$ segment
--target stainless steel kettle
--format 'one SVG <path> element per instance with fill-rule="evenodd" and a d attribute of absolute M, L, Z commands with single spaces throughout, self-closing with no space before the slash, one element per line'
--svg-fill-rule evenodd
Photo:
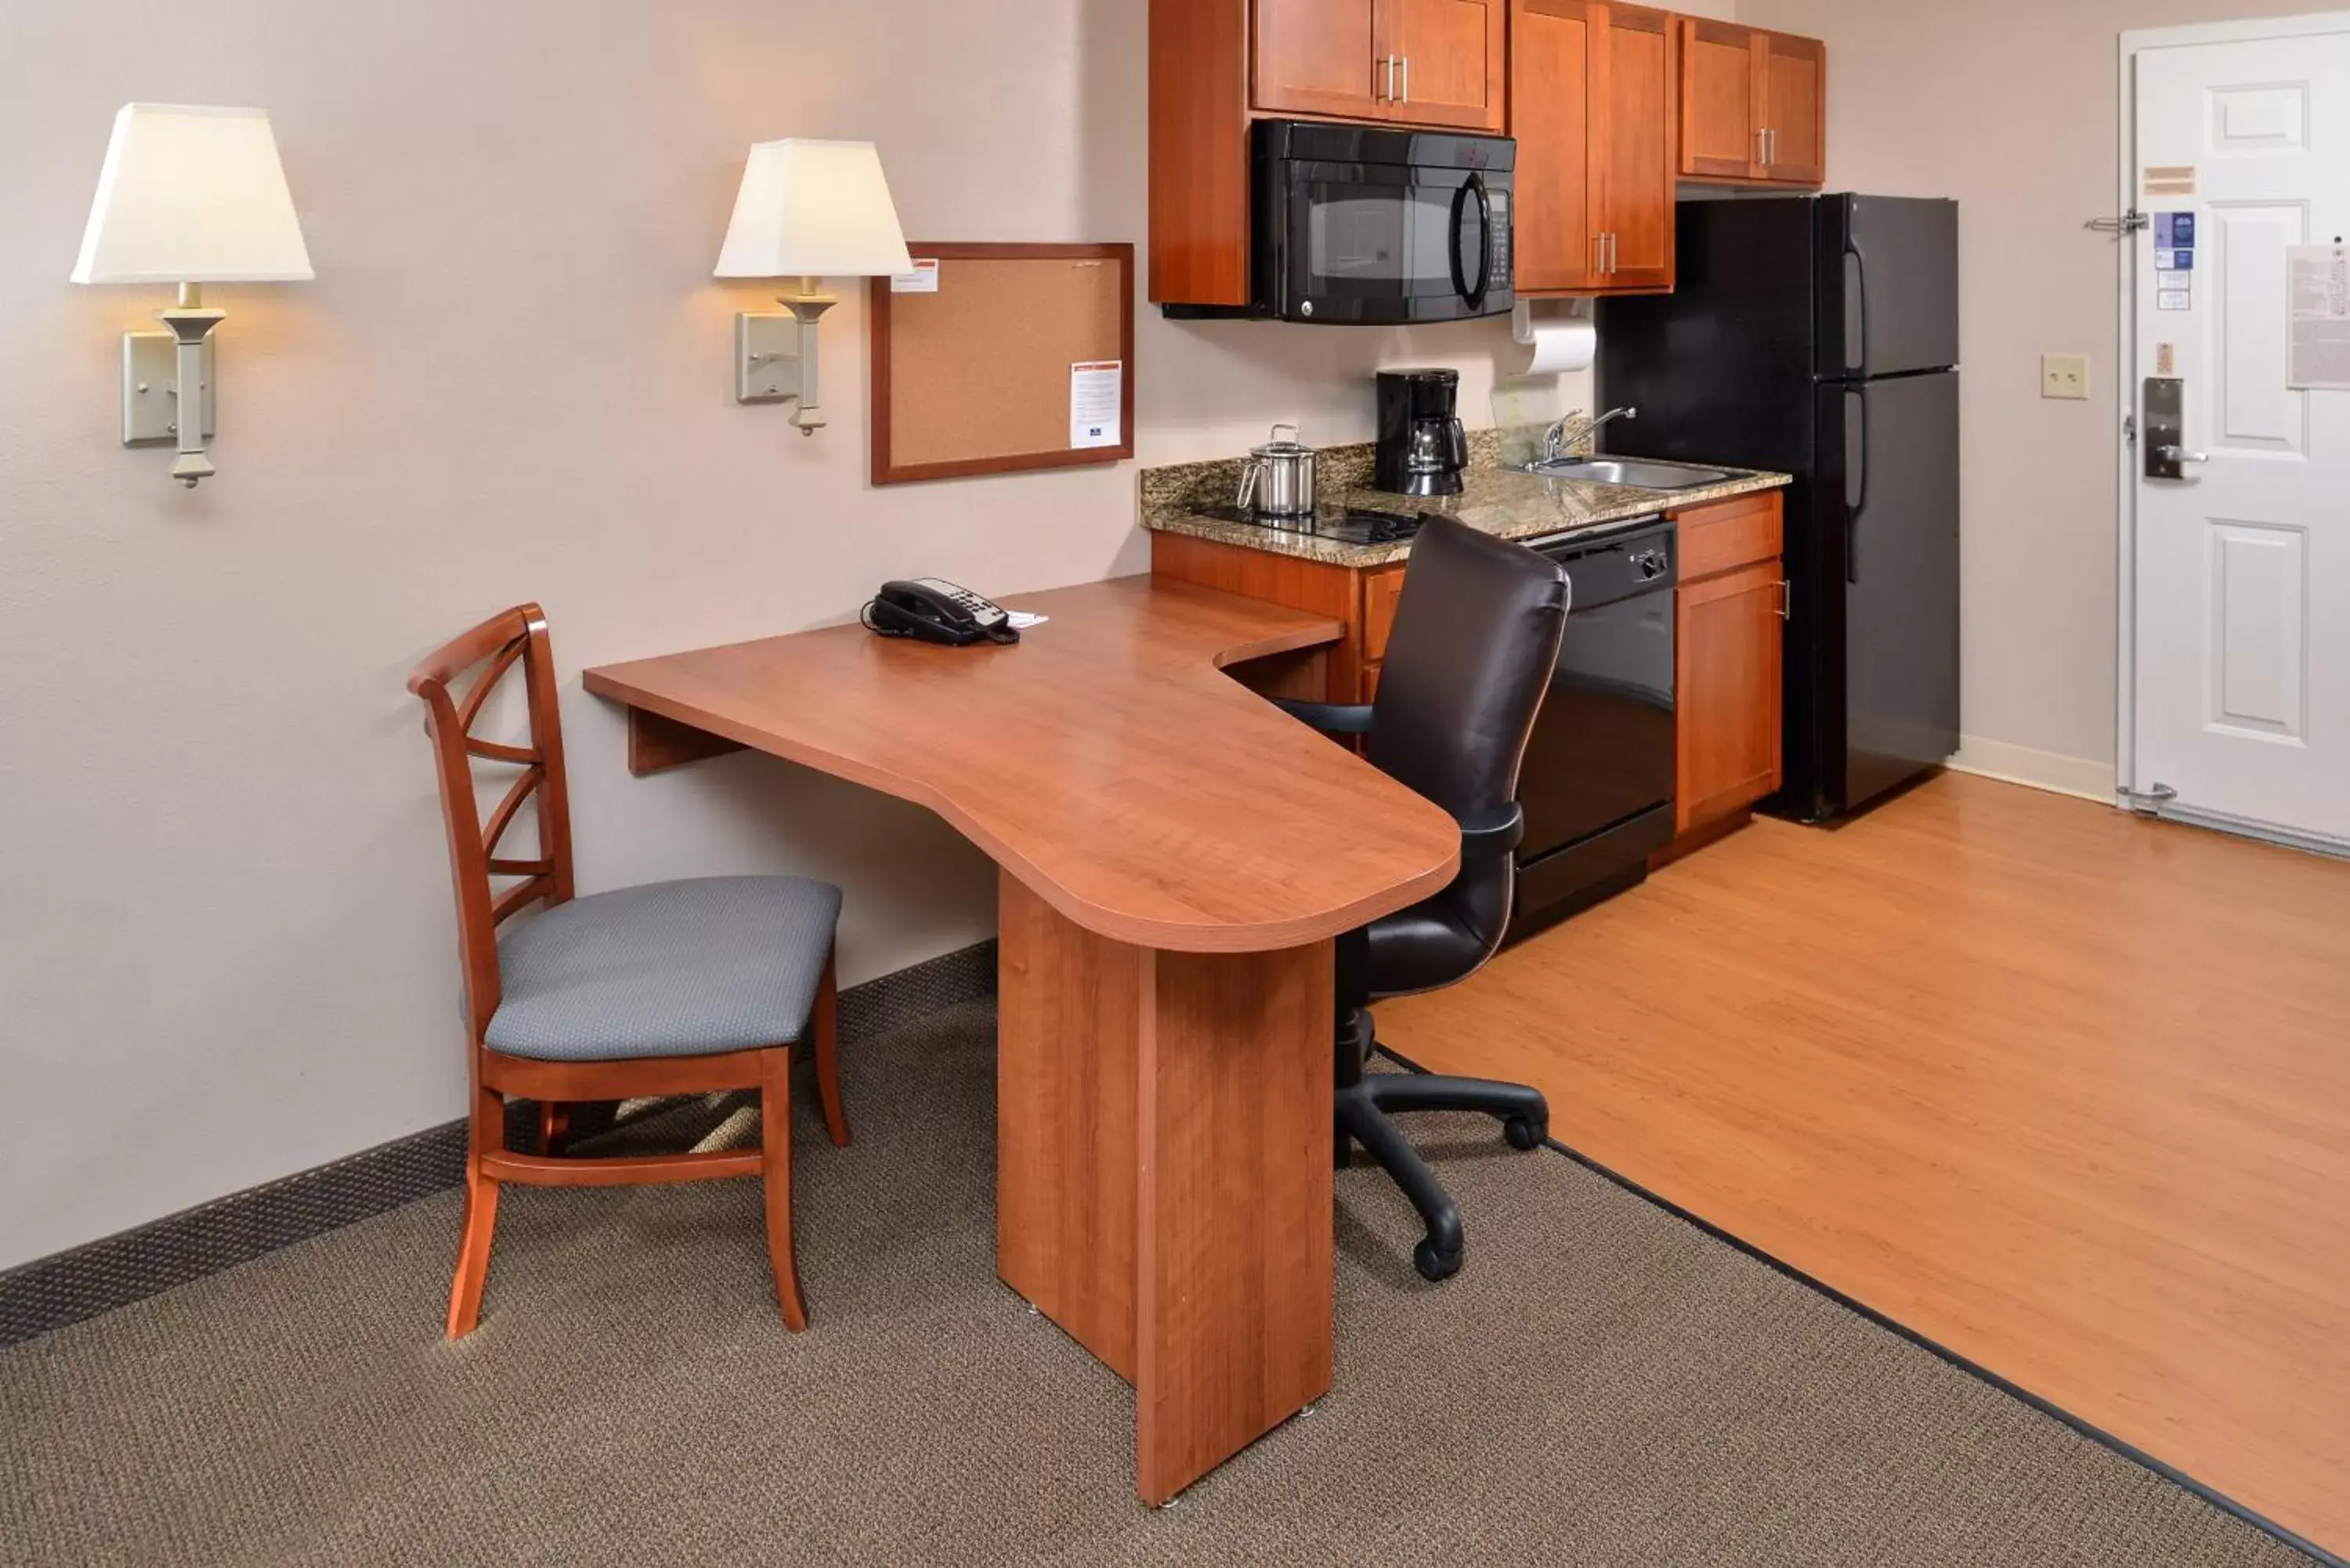
<path fill-rule="evenodd" d="M 1268 442 L 1253 448 L 1241 478 L 1236 505 L 1263 518 L 1311 518 L 1316 510 L 1316 451 L 1297 441 L 1298 427 L 1293 424 L 1274 424 Z M 1280 438 L 1285 429 L 1292 439 Z"/>

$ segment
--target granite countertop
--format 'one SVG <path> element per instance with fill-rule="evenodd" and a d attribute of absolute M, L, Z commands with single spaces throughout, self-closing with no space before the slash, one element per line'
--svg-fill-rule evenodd
<path fill-rule="evenodd" d="M 1369 445 L 1322 451 L 1317 475 L 1321 514 L 1333 515 L 1352 507 L 1408 514 L 1440 511 L 1500 538 L 1521 539 L 1595 527 L 1664 511 L 1677 511 L 1789 484 L 1788 474 L 1710 464 L 1732 475 L 1721 483 L 1668 492 L 1531 475 L 1502 466 L 1499 433 L 1489 430 L 1473 434 L 1462 494 L 1417 498 L 1379 491 L 1370 484 Z M 1143 527 L 1352 568 L 1384 566 L 1408 558 L 1410 542 L 1357 545 L 1300 529 L 1269 527 L 1211 515 L 1204 507 L 1231 505 L 1244 460 L 1233 459 L 1147 470 L 1141 476 Z"/>

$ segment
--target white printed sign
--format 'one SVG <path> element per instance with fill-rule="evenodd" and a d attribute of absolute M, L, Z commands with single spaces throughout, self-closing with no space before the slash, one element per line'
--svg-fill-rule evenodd
<path fill-rule="evenodd" d="M 1071 448 L 1076 449 L 1115 447 L 1122 444 L 1123 363 L 1119 361 L 1077 362 L 1071 366 L 1070 388 Z"/>
<path fill-rule="evenodd" d="M 2287 249 L 2290 328 L 2288 385 L 2293 389 L 2350 390 L 2350 245 L 2336 244 L 2293 246 Z"/>
<path fill-rule="evenodd" d="M 911 271 L 891 275 L 890 289 L 891 294 L 933 294 L 939 292 L 940 274 L 940 261 L 934 258 L 913 259 Z"/>

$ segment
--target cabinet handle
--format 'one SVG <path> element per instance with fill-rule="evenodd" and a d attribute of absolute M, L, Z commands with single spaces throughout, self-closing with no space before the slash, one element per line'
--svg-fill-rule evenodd
<path fill-rule="evenodd" d="M 1612 277 L 1619 269 L 1620 238 L 1615 232 L 1610 232 L 1607 236 L 1607 271 Z"/>
<path fill-rule="evenodd" d="M 1383 58 L 1382 63 L 1385 74 L 1382 88 L 1378 96 L 1381 101 L 1393 102 L 1395 98 L 1396 56 L 1390 55 Z"/>
<path fill-rule="evenodd" d="M 1755 162 L 1759 165 L 1767 165 L 1767 131 L 1760 128 L 1754 131 L 1756 150 Z"/>
<path fill-rule="evenodd" d="M 1409 94 L 1409 56 L 1400 57 L 1401 73 L 1401 84 L 1400 96 L 1398 100 L 1399 104 L 1407 105 L 1410 102 Z"/>
<path fill-rule="evenodd" d="M 1776 130 L 1774 127 L 1765 130 L 1765 164 L 1775 168 L 1776 162 Z"/>
<path fill-rule="evenodd" d="M 1778 585 L 1782 592 L 1782 603 L 1777 613 L 1783 621 L 1792 621 L 1792 580 L 1783 578 Z"/>

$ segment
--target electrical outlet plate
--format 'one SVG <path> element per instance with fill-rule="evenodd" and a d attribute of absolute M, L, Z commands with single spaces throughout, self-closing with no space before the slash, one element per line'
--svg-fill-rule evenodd
<path fill-rule="evenodd" d="M 127 332 L 122 338 L 122 441 L 125 445 L 174 444 L 177 439 L 177 403 L 174 383 L 177 371 L 177 340 L 170 331 Z M 216 433 L 216 379 L 214 345 L 209 337 L 202 346 L 202 434 L 208 438 Z"/>
<path fill-rule="evenodd" d="M 779 402 L 797 398 L 802 390 L 800 322 L 789 313 L 738 313 L 735 334 L 736 397 L 739 403 Z"/>
<path fill-rule="evenodd" d="M 2089 357 L 2082 354 L 2047 353 L 2042 357 L 2043 399 L 2085 400 L 2089 398 Z"/>

